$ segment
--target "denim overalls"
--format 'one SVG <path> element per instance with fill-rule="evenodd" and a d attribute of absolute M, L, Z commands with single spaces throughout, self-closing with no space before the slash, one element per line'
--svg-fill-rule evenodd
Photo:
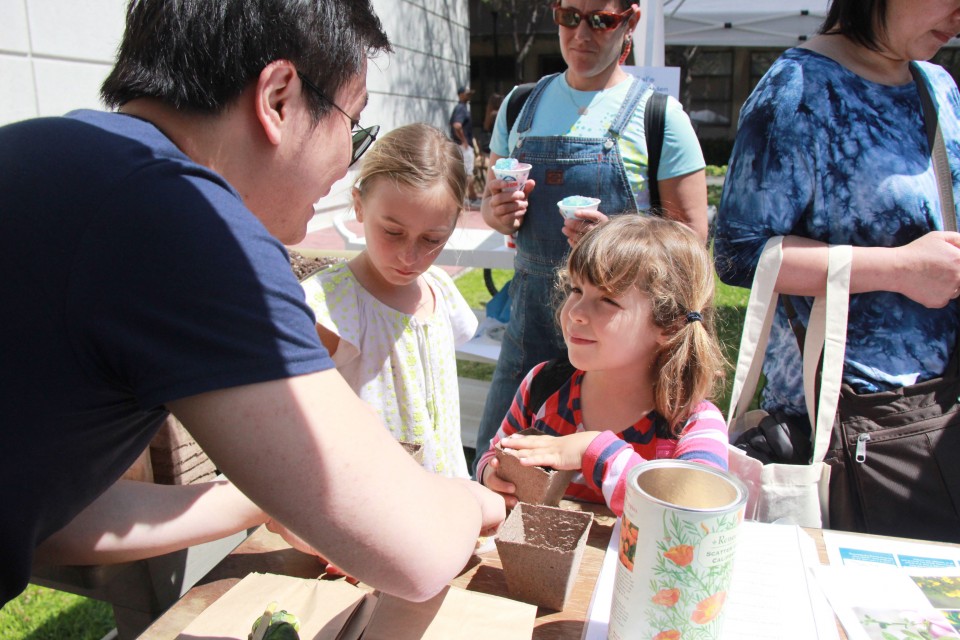
<path fill-rule="evenodd" d="M 562 136 L 536 137 L 524 135 L 532 125 L 534 114 L 545 89 L 559 73 L 541 79 L 530 95 L 516 127 L 520 137 L 511 155 L 521 161 L 532 165 L 529 177 L 537 182 L 529 197 L 529 205 L 516 239 L 515 274 L 510 287 L 511 306 L 510 317 L 480 424 L 477 442 L 477 459 L 486 451 L 509 409 L 522 379 L 536 364 L 556 357 L 566 350 L 556 319 L 558 297 L 554 293 L 555 272 L 564 262 L 569 249 L 566 237 L 562 233 L 563 221 L 556 204 L 566 196 L 577 195 L 601 198 L 600 211 L 608 215 L 639 212 L 616 141 L 634 115 L 648 87 L 635 78 L 605 137 L 589 138 Z"/>

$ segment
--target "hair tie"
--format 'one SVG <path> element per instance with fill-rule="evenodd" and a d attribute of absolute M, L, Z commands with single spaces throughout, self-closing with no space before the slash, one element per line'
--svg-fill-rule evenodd
<path fill-rule="evenodd" d="M 695 311 L 691 311 L 686 314 L 686 323 L 689 324 L 693 322 L 698 322 L 703 320 L 702 316 L 700 312 Z"/>

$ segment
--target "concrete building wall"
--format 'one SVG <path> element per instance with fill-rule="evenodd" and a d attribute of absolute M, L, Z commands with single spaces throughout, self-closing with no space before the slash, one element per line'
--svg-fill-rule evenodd
<path fill-rule="evenodd" d="M 99 86 L 110 70 L 123 27 L 126 0 L 0 0 L 0 125 L 36 116 L 58 115 L 75 108 L 101 108 L 98 96 Z"/>
<path fill-rule="evenodd" d="M 98 94 L 100 84 L 110 71 L 123 30 L 126 0 L 0 0 L 0 125 L 36 116 L 58 115 L 75 108 L 102 108 Z M 395 54 L 372 60 L 367 74 L 371 101 L 362 118 L 365 124 L 378 123 L 386 130 L 414 121 L 426 121 L 443 128 L 456 101 L 456 84 L 469 81 L 469 24 L 467 0 L 374 0 L 374 6 L 395 48 Z"/>
<path fill-rule="evenodd" d="M 76 108 L 102 109 L 98 88 L 111 70 L 123 30 L 127 0 L 0 0 L 0 126 L 31 117 L 60 115 Z M 422 121 L 446 130 L 449 115 L 457 101 L 456 86 L 470 81 L 469 25 L 468 0 L 374 0 L 373 4 L 394 47 L 394 54 L 371 59 L 368 69 L 369 103 L 361 118 L 363 125 L 379 124 L 385 132 L 404 124 Z M 331 190 L 331 196 L 318 204 L 318 210 L 342 209 L 346 203 L 345 195 L 354 178 L 350 174 Z"/>

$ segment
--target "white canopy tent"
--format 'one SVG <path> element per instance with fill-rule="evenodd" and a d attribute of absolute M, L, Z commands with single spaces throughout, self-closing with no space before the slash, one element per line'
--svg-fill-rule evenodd
<path fill-rule="evenodd" d="M 787 47 L 797 45 L 815 34 L 825 18 L 829 0 L 641 0 L 641 21 L 638 26 L 637 40 L 642 44 L 636 51 L 636 64 L 642 66 L 664 66 L 664 45 L 740 46 L 753 47 Z"/>
<path fill-rule="evenodd" d="M 824 0 L 662 0 L 666 44 L 675 45 L 732 46 L 759 47 L 785 47 L 794 46 L 815 35 L 826 16 L 829 1 Z"/>
<path fill-rule="evenodd" d="M 637 29 L 638 46 L 635 55 L 636 64 L 640 66 L 664 66 L 664 45 L 760 47 L 793 47 L 815 35 L 826 16 L 830 0 L 640 0 L 641 21 Z M 960 46 L 960 40 L 954 38 L 948 46 Z"/>

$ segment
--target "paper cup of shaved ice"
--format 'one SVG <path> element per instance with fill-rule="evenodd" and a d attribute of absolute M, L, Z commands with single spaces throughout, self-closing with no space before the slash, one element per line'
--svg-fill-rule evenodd
<path fill-rule="evenodd" d="M 501 180 L 509 184 L 503 188 L 503 192 L 512 192 L 521 189 L 528 178 L 532 165 L 520 162 L 513 158 L 500 158 L 494 163 L 493 170 L 497 179 Z"/>
<path fill-rule="evenodd" d="M 557 203 L 560 214 L 565 218 L 575 219 L 577 211 L 597 211 L 601 199 L 575 195 L 566 197 Z"/>

